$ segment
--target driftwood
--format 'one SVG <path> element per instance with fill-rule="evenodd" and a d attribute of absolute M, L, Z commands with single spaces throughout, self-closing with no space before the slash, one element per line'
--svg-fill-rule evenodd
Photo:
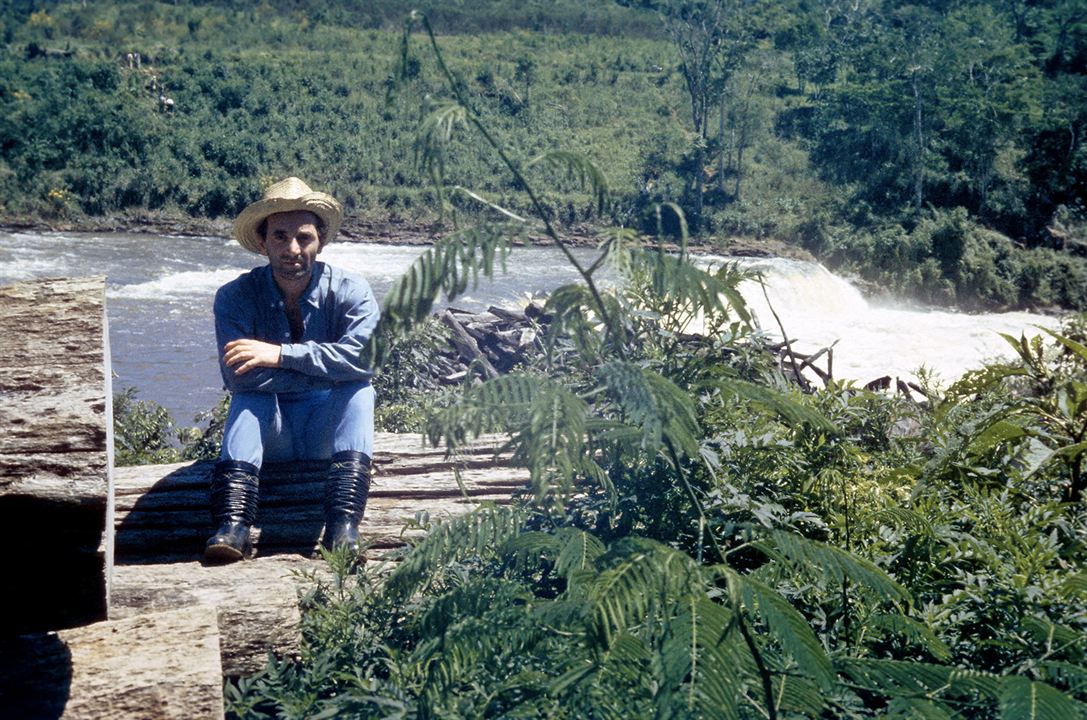
<path fill-rule="evenodd" d="M 328 573 L 328 568 L 315 551 L 322 527 L 322 501 L 325 470 L 321 463 L 269 466 L 262 471 L 260 510 L 254 534 L 254 551 L 251 559 L 228 566 L 206 566 L 201 560 L 203 544 L 212 530 L 207 495 L 211 463 L 201 463 L 116 468 L 116 563 L 112 583 L 111 617 L 128 617 L 151 611 L 202 605 L 218 607 L 224 675 L 248 675 L 264 666 L 269 650 L 282 657 L 298 652 L 298 593 L 306 573 Z M 424 531 L 418 528 L 404 532 L 404 526 L 418 516 L 427 516 L 432 520 L 467 513 L 483 501 L 505 503 L 526 484 L 527 471 L 507 467 L 509 454 L 498 454 L 499 439 L 477 443 L 454 460 L 446 457 L 444 450 L 424 446 L 419 436 L 378 433 L 375 439 L 374 476 L 369 500 L 360 531 L 369 548 L 368 559 L 381 562 Z"/>
<path fill-rule="evenodd" d="M 219 659 L 219 635 L 215 608 L 205 606 L 193 607 L 89 625 L 57 632 L 29 635 L 0 642 L 0 705 L 6 718 L 50 717 L 95 720 L 102 718 L 223 718 L 222 676 Z"/>
<path fill-rule="evenodd" d="M 104 302 L 104 277 L 25 282 L 0 288 L 0 398 L 0 546 L 17 550 L 8 554 L 6 572 L 19 590 L 8 594 L 0 627 L 0 636 L 12 633 L 69 627 L 106 618 L 111 537 L 109 531 L 109 449 L 112 441 L 108 346 Z"/>

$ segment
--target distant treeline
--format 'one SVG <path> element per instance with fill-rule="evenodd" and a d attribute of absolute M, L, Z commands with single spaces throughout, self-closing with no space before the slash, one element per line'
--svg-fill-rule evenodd
<path fill-rule="evenodd" d="M 1087 6 L 1077 0 L 1041 2 L 745 2 L 730 0 L 629 0 L 621 2 L 518 1 L 415 3 L 430 19 L 460 80 L 497 133 L 531 139 L 522 161 L 549 147 L 582 152 L 602 167 L 614 197 L 602 220 L 655 230 L 654 203 L 678 202 L 702 237 L 775 236 L 795 243 L 889 291 L 966 306 L 1087 306 L 1087 209 Z M 67 219 L 137 210 L 211 217 L 229 216 L 253 198 L 266 180 L 291 172 L 339 195 L 357 216 L 433 220 L 439 205 L 426 176 L 414 163 L 417 130 L 428 103 L 442 99 L 433 67 L 413 54 L 401 65 L 400 32 L 409 7 L 396 1 L 323 3 L 234 1 L 174 3 L 7 2 L 0 13 L 0 215 Z M 509 175 L 453 142 L 443 167 L 450 180 L 518 210 L 527 202 Z M 596 220 L 592 200 L 572 177 L 545 200 L 560 222 Z M 723 14 L 702 76 L 696 65 L 699 15 L 719 5 Z"/>

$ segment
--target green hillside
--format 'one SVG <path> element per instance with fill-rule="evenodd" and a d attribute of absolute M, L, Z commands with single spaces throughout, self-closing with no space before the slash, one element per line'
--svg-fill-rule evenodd
<path fill-rule="evenodd" d="M 522 161 L 553 147 L 582 152 L 602 168 L 612 196 L 602 217 L 575 182 L 558 185 L 547 198 L 557 221 L 654 228 L 654 203 L 677 202 L 702 238 L 773 237 L 792 242 L 882 288 L 932 302 L 976 306 L 1087 306 L 1087 275 L 1083 268 L 1087 158 L 1082 139 L 1087 126 L 1087 27 L 1081 3 L 889 2 L 856 6 L 789 0 L 773 3 L 726 2 L 705 53 L 698 48 L 698 13 L 713 2 L 423 2 L 455 72 L 499 138 L 524 137 Z M 442 99 L 428 60 L 412 59 L 399 83 L 400 40 L 408 6 L 399 2 L 307 4 L 243 1 L 170 4 L 147 2 L 10 2 L 4 5 L 0 59 L 0 216 L 70 222 L 137 209 L 181 216 L 230 217 L 270 179 L 291 172 L 337 194 L 361 218 L 433 221 L 439 207 L 428 178 L 414 161 L 423 98 Z M 454 141 L 445 159 L 446 178 L 519 210 L 527 201 L 509 175 Z"/>

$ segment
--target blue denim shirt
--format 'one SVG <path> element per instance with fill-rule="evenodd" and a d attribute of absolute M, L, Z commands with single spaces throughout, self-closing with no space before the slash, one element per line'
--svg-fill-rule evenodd
<path fill-rule="evenodd" d="M 362 277 L 316 261 L 310 283 L 299 300 L 304 330 L 300 342 L 292 342 L 284 301 L 268 265 L 256 268 L 221 287 L 216 293 L 214 311 L 220 369 L 226 388 L 234 392 L 300 392 L 329 388 L 339 382 L 368 381 L 373 372 L 361 363 L 361 351 L 376 327 L 381 312 L 369 284 Z M 229 342 L 243 337 L 281 345 L 280 368 L 255 368 L 240 376 L 223 363 L 223 348 Z"/>

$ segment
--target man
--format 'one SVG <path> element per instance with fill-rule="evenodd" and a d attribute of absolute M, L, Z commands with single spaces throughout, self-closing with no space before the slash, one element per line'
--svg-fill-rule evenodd
<path fill-rule="evenodd" d="M 380 309 L 365 279 L 315 260 L 323 247 L 334 239 L 342 219 L 342 207 L 331 195 L 313 191 L 299 178 L 291 177 L 269 186 L 262 199 L 246 207 L 234 221 L 234 236 L 244 248 L 267 257 L 268 262 L 219 288 L 213 305 L 221 374 L 232 395 L 220 459 L 214 468 L 211 484 L 211 511 L 218 528 L 206 544 L 205 558 L 225 563 L 244 558 L 257 509 L 259 469 L 263 463 L 305 459 L 330 459 L 324 502 L 326 548 L 346 546 L 359 552 L 358 524 L 363 514 L 368 493 L 373 440 L 374 393 L 370 385 L 371 371 L 361 364 L 361 351 L 377 324 Z"/>

